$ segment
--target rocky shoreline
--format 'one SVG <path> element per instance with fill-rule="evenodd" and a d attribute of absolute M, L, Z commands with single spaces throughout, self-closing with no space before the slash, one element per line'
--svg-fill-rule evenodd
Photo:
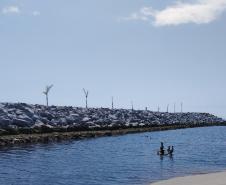
<path fill-rule="evenodd" d="M 137 133 L 144 132 L 162 131 L 169 130 L 181 129 L 199 127 L 220 126 L 226 126 L 226 124 L 209 124 L 199 125 L 195 124 L 197 125 L 177 125 L 165 126 L 153 127 L 131 128 L 123 129 L 109 130 L 83 131 L 61 132 L 40 133 L 28 134 L 8 135 L 0 136 L 0 148 L 2 147 L 15 146 L 28 144 L 43 143 L 60 142 L 66 140 L 78 140 L 92 138 L 102 137 L 115 136 L 120 135 Z"/>
<path fill-rule="evenodd" d="M 51 106 L 47 107 L 43 105 L 34 105 L 22 103 L 0 103 L 0 146 L 16 145 L 26 143 L 33 143 L 59 141 L 69 139 L 77 139 L 124 134 L 129 133 L 151 131 L 185 128 L 221 125 L 225 125 L 225 121 L 222 119 L 208 113 L 178 113 L 156 112 L 145 110 L 112 109 L 106 108 L 88 108 L 61 106 Z"/>

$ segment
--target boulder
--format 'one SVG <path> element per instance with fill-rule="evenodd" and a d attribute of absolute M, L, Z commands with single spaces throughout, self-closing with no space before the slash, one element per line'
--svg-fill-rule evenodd
<path fill-rule="evenodd" d="M 12 122 L 12 124 L 17 126 L 20 127 L 27 127 L 32 126 L 32 123 L 30 121 L 22 119 L 16 118 L 14 118 Z"/>
<path fill-rule="evenodd" d="M 8 118 L 2 117 L 0 117 L 0 127 L 3 128 L 11 124 L 12 124 L 12 120 Z"/>

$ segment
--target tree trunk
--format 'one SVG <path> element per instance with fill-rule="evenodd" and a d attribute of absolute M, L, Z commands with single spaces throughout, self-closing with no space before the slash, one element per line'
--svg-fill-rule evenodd
<path fill-rule="evenodd" d="M 46 104 L 48 108 L 48 95 L 46 95 Z"/>
<path fill-rule="evenodd" d="M 86 108 L 88 108 L 87 97 L 86 98 Z"/>

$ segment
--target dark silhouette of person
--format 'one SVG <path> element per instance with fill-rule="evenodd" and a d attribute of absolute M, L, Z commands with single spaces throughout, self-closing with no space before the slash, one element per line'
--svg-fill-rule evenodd
<path fill-rule="evenodd" d="M 170 154 L 173 154 L 174 150 L 174 146 L 172 146 L 170 152 Z"/>
<path fill-rule="evenodd" d="M 168 146 L 167 151 L 168 154 L 170 154 L 171 150 L 170 146 Z"/>
<path fill-rule="evenodd" d="M 164 150 L 164 146 L 163 142 L 161 142 L 159 154 L 162 155 L 164 155 L 165 151 Z"/>
<path fill-rule="evenodd" d="M 172 155 L 174 151 L 174 146 L 172 146 L 170 147 L 169 145 L 167 151 L 169 155 Z"/>

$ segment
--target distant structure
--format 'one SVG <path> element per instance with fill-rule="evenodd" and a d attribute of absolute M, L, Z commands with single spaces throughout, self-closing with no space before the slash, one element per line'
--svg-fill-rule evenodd
<path fill-rule="evenodd" d="M 169 110 L 169 104 L 167 104 L 167 111 L 166 111 L 168 114 Z"/>
<path fill-rule="evenodd" d="M 112 95 L 112 99 L 111 99 L 112 101 L 111 106 L 112 104 L 112 109 L 114 109 L 114 97 Z"/>
<path fill-rule="evenodd" d="M 176 104 L 174 102 L 174 113 L 176 113 Z"/>
<path fill-rule="evenodd" d="M 87 98 L 88 100 L 89 91 L 83 88 L 84 96 L 85 94 L 86 104 L 86 108 L 88 108 L 88 103 L 87 100 L 88 102 Z"/>
<path fill-rule="evenodd" d="M 48 99 L 48 95 L 50 91 L 53 86 L 54 85 L 47 85 L 45 89 L 45 91 L 43 91 L 43 93 L 46 97 L 46 106 L 48 107 L 49 104 Z"/>
<path fill-rule="evenodd" d="M 183 102 L 181 102 L 181 113 L 183 113 Z"/>

